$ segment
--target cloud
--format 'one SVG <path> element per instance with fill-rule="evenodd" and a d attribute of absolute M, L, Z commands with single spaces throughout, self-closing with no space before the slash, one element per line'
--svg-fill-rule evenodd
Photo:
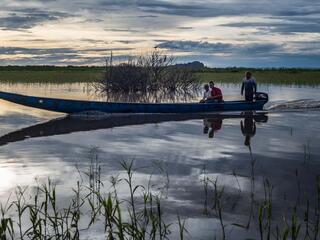
<path fill-rule="evenodd" d="M 80 41 L 93 44 L 107 44 L 108 42 L 104 40 L 98 39 L 85 38 L 81 38 Z"/>
<path fill-rule="evenodd" d="M 61 54 L 59 55 L 54 55 L 46 56 L 40 55 L 31 57 L 17 57 L 14 59 L 10 59 L 2 60 L 0 64 L 1 65 L 5 66 L 6 65 L 55 65 L 59 66 L 72 65 L 103 65 L 105 62 L 105 57 L 101 57 L 93 56 L 95 57 L 84 56 L 76 54 L 72 54 L 66 55 Z"/>
<path fill-rule="evenodd" d="M 82 53 L 92 52 L 101 53 L 106 52 L 110 53 L 110 51 L 116 52 L 123 51 L 129 51 L 134 49 L 135 48 L 127 47 L 116 47 L 112 48 L 87 48 L 83 50 L 78 51 Z"/>
<path fill-rule="evenodd" d="M 182 27 L 177 27 L 177 29 L 188 30 L 195 29 L 193 27 L 181 26 Z"/>
<path fill-rule="evenodd" d="M 128 29 L 112 28 L 105 28 L 105 31 L 114 32 L 121 32 L 132 33 L 136 33 L 140 32 L 139 30 L 135 29 Z"/>
<path fill-rule="evenodd" d="M 261 14 L 277 16 L 304 16 L 319 13 L 320 5 L 315 1 L 309 1 L 309 4 L 304 1 L 284 1 L 280 3 L 274 0 L 253 2 L 249 0 L 237 1 L 238 0 L 228 1 L 198 1 L 194 2 L 188 1 L 166 1 L 152 0 L 150 1 L 133 1 L 138 8 L 146 12 L 151 13 L 194 17 L 198 18 L 205 17 L 230 16 L 244 16 Z"/>
<path fill-rule="evenodd" d="M 285 44 L 267 43 L 254 43 L 240 44 L 214 43 L 199 41 L 164 41 L 156 45 L 160 48 L 169 50 L 173 52 L 178 52 L 177 58 L 178 62 L 187 62 L 197 60 L 204 62 L 208 66 L 224 67 L 227 66 L 258 67 L 296 67 L 319 68 L 320 56 L 320 51 L 318 51 L 320 43 L 316 41 L 312 42 L 298 41 Z M 187 55 L 178 53 L 189 53 Z"/>
<path fill-rule="evenodd" d="M 282 50 L 282 46 L 277 44 L 269 43 L 261 43 L 239 44 L 233 44 L 217 42 L 218 43 L 211 43 L 204 41 L 165 41 L 157 45 L 158 48 L 168 49 L 178 51 L 191 52 L 195 53 L 212 54 L 218 53 L 231 54 L 229 53 L 236 54 L 264 54 Z"/>
<path fill-rule="evenodd" d="M 116 42 L 120 43 L 125 44 L 134 44 L 144 42 L 141 40 L 119 40 Z"/>
<path fill-rule="evenodd" d="M 47 48 L 49 49 L 41 48 L 30 48 L 12 47 L 0 47 L 0 54 L 8 54 L 12 55 L 23 54 L 30 54 L 34 55 L 39 54 L 62 54 L 77 53 L 77 51 L 70 48 Z"/>
<path fill-rule="evenodd" d="M 62 12 L 41 10 L 33 8 L 26 8 L 24 9 L 18 9 L 13 12 L 10 12 L 8 15 L 4 17 L 0 17 L 0 28 L 4 30 L 10 30 L 29 29 L 48 21 L 56 21 L 65 18 L 74 16 L 73 14 Z"/>
<path fill-rule="evenodd" d="M 210 64 L 220 63 L 220 59 L 215 59 L 214 56 L 226 57 L 225 64 L 229 66 L 233 61 L 253 63 L 259 58 L 264 64 L 266 58 L 277 58 L 287 62 L 289 56 L 295 59 L 295 65 L 300 58 L 302 66 L 310 60 L 305 61 L 308 55 L 312 61 L 318 61 L 320 25 L 320 3 L 316 0 L 284 0 L 280 2 L 275 0 L 263 0 L 259 1 L 245 0 L 221 0 L 217 1 L 205 0 L 99 0 L 86 1 L 82 0 L 67 1 L 61 0 L 3 0 L 0 12 L 0 30 L 11 30 L 0 39 L 4 41 L 3 46 L 13 46 L 12 50 L 1 48 L 3 60 L 5 55 L 12 60 L 19 55 L 28 54 L 45 62 L 46 56 L 53 55 L 48 61 L 52 62 L 54 57 L 69 62 L 94 61 L 108 51 L 119 51 L 123 55 L 134 50 L 140 52 L 155 45 L 163 49 L 169 49 L 175 55 L 185 55 L 194 56 L 204 60 Z M 61 24 L 51 24 L 50 40 L 43 32 L 43 28 L 34 28 L 54 22 L 61 22 Z M 53 33 L 70 28 L 71 32 L 65 31 L 62 45 L 61 35 Z M 43 46 L 57 47 L 56 50 L 41 49 Z M 57 49 L 62 46 L 75 46 L 76 50 L 72 48 Z M 307 42 L 305 45 L 294 40 Z M 184 39 L 189 41 L 179 41 L 175 39 Z M 27 48 L 13 49 L 17 46 Z M 36 42 L 32 39 L 44 39 Z M 112 48 L 108 48 L 108 44 L 112 44 Z M 73 59 L 78 55 L 80 59 Z"/>
<path fill-rule="evenodd" d="M 315 15 L 313 14 L 317 15 L 319 14 L 319 10 L 320 6 L 318 2 L 314 2 L 311 4 L 300 5 L 299 7 L 294 7 L 294 9 L 291 5 L 291 9 L 289 6 L 287 9 L 280 9 L 277 13 L 276 15 L 283 16 L 300 16 Z M 303 3 L 302 1 L 301 3 Z"/>
<path fill-rule="evenodd" d="M 191 53 L 190 55 L 184 56 L 179 56 L 175 59 L 180 63 L 189 62 L 196 60 L 203 62 L 206 66 L 213 67 L 231 67 L 235 66 L 240 67 L 277 67 L 275 68 L 282 67 L 313 68 L 319 69 L 320 54 L 286 54 L 279 54 L 272 56 L 266 55 L 238 55 L 236 56 L 232 55 L 226 56 L 210 55 L 206 55 L 199 53 Z"/>
<path fill-rule="evenodd" d="M 67 2 L 59 0 L 55 1 L 38 0 L 41 4 L 42 8 L 28 8 L 23 6 L 29 6 L 32 1 L 19 1 L 19 10 L 15 7 L 3 8 L 12 11 L 8 16 L 0 18 L 0 26 L 4 29 L 28 29 L 47 21 L 55 21 L 64 18 L 73 16 L 75 14 L 85 19 L 83 22 L 90 22 L 103 25 L 104 22 L 111 26 L 105 30 L 128 32 L 136 32 L 136 29 L 145 29 L 148 25 L 143 19 L 149 19 L 152 24 L 157 24 L 157 28 L 162 29 L 162 25 L 167 28 L 171 26 L 166 21 L 166 15 L 177 18 L 173 21 L 169 21 L 172 26 L 176 25 L 179 17 L 206 18 L 222 17 L 257 16 L 266 16 L 266 23 L 256 26 L 266 28 L 267 18 L 278 18 L 283 23 L 273 27 L 280 32 L 291 32 L 290 25 L 297 32 L 319 32 L 318 24 L 319 20 L 320 5 L 317 1 L 287 0 L 280 2 L 273 0 L 264 0 L 253 2 L 250 0 L 244 0 L 240 1 L 236 0 L 206 1 L 202 0 L 196 1 L 151 0 L 147 1 L 139 0 L 100 0 L 84 1 L 78 0 Z M 300 19 L 298 23 L 285 23 L 286 20 L 298 17 L 308 17 L 313 16 L 313 24 Z M 122 28 L 115 27 L 120 23 L 119 22 L 123 24 Z M 131 20 L 125 21 L 122 20 L 132 18 Z M 115 21 L 110 23 L 111 18 Z M 230 26 L 237 27 L 236 24 Z M 250 23 L 245 25 L 250 27 Z"/>
<path fill-rule="evenodd" d="M 103 65 L 105 61 L 106 56 L 110 54 L 111 51 L 116 52 L 127 51 L 133 49 L 128 47 L 122 48 L 87 48 L 83 49 L 61 48 L 31 48 L 9 47 L 0 47 L 0 53 L 1 65 L 67 65 L 89 65 L 94 64 L 99 65 Z M 123 59 L 125 55 L 118 54 L 114 56 L 114 60 L 116 61 L 120 59 Z"/>
<path fill-rule="evenodd" d="M 95 52 L 100 53 L 98 52 L 117 51 L 122 51 L 131 50 L 133 49 L 128 47 L 122 48 L 93 48 L 78 49 L 66 48 L 30 48 L 10 47 L 0 47 L 0 54 L 8 54 L 12 55 L 23 54 L 40 55 L 53 54 L 80 54 L 88 52 Z"/>
<path fill-rule="evenodd" d="M 207 66 L 218 66 L 216 67 L 231 66 L 260 67 L 319 67 L 320 56 L 320 52 L 313 50 L 319 47 L 319 42 L 300 42 L 290 43 L 296 50 L 286 51 L 286 46 L 268 43 L 234 44 L 202 42 L 200 41 L 164 41 L 157 45 L 160 48 L 165 48 L 177 53 L 177 62 L 187 62 L 197 60 L 204 62 Z M 106 57 L 111 51 L 115 52 L 114 61 L 122 61 L 126 59 L 126 51 L 131 50 L 129 47 L 119 48 L 86 48 L 82 49 L 62 48 L 28 48 L 6 47 L 0 47 L 1 65 L 45 65 L 103 65 Z M 190 53 L 186 56 L 179 53 Z"/>
<path fill-rule="evenodd" d="M 239 28 L 250 28 L 250 29 L 254 28 L 265 32 L 276 33 L 290 34 L 299 33 L 309 33 L 320 32 L 320 23 L 313 21 L 311 22 L 306 20 L 303 22 L 298 22 L 286 23 L 280 22 L 276 23 L 264 22 L 241 22 L 233 23 L 221 24 L 220 26 L 226 27 Z"/>
<path fill-rule="evenodd" d="M 141 18 L 158 18 L 158 16 L 156 15 L 141 15 L 137 17 Z"/>
<path fill-rule="evenodd" d="M 254 55 L 261 54 L 268 55 L 268 56 L 277 54 L 280 52 L 284 52 L 284 50 L 283 45 L 272 43 L 251 43 L 249 44 L 245 44 L 235 47 L 237 48 L 239 53 L 242 54 L 250 54 Z"/>
<path fill-rule="evenodd" d="M 221 42 L 215 43 L 211 43 L 199 41 L 165 41 L 157 45 L 158 48 L 170 49 L 170 50 L 194 52 L 205 52 L 209 53 L 210 52 L 214 53 L 215 52 L 229 52 L 233 49 L 233 45 L 225 43 L 219 43 Z"/>

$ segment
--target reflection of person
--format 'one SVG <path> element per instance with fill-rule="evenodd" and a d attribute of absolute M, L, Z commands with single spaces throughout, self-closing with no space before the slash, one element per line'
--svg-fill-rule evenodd
<path fill-rule="evenodd" d="M 210 85 L 206 84 L 204 86 L 204 92 L 203 97 L 200 102 L 200 103 L 204 103 L 205 101 L 211 97 L 211 92 L 209 88 L 209 86 Z"/>
<path fill-rule="evenodd" d="M 241 88 L 241 94 L 242 96 L 244 91 L 245 93 L 245 100 L 248 101 L 253 101 L 253 97 L 257 90 L 257 85 L 254 77 L 253 77 L 251 72 L 246 72 L 244 77 L 243 80 Z"/>
<path fill-rule="evenodd" d="M 207 99 L 210 100 L 219 101 L 217 102 L 223 101 L 223 97 L 221 89 L 220 89 L 216 87 L 215 86 L 213 81 L 210 81 L 209 85 L 210 85 L 211 90 L 211 94 L 210 98 Z"/>
<path fill-rule="evenodd" d="M 213 118 L 211 119 L 204 119 L 204 126 L 203 133 L 208 135 L 209 138 L 213 138 L 214 137 L 214 133 L 222 128 L 222 118 Z"/>
<path fill-rule="evenodd" d="M 209 126 L 206 125 L 206 123 L 204 121 L 203 134 L 208 134 L 209 131 Z M 204 120 L 205 121 L 205 120 Z"/>
<path fill-rule="evenodd" d="M 251 138 L 255 135 L 256 131 L 256 124 L 254 120 L 254 118 L 252 112 L 249 114 L 245 114 L 244 122 L 242 119 L 241 122 L 241 129 L 242 133 L 245 137 L 245 140 L 244 145 L 250 147 L 250 142 Z"/>

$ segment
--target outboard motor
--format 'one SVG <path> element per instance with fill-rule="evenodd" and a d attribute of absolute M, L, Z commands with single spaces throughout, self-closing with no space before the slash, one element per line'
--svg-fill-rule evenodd
<path fill-rule="evenodd" d="M 268 99 L 268 94 L 263 92 L 256 92 L 254 96 L 254 98 L 256 101 L 261 100 L 263 100 L 267 102 L 269 98 Z"/>

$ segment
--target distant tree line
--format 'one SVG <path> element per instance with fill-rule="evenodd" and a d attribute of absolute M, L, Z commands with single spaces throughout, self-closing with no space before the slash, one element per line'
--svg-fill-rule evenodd
<path fill-rule="evenodd" d="M 13 65 L 9 65 L 7 66 L 0 66 L 0 71 L 102 71 L 106 68 L 103 66 L 64 66 L 44 65 L 31 65 L 21 66 Z"/>
<path fill-rule="evenodd" d="M 202 69 L 198 71 L 201 72 L 243 72 L 247 71 L 264 72 L 277 72 L 296 73 L 301 72 L 316 71 L 320 71 L 320 68 L 286 68 L 282 67 L 276 68 L 277 67 L 265 68 L 255 68 L 237 67 L 233 67 L 215 68 L 205 67 Z"/>
<path fill-rule="evenodd" d="M 190 70 L 198 72 L 242 72 L 250 70 L 251 71 L 267 71 L 286 72 L 293 73 L 311 71 L 320 71 L 320 68 L 289 68 L 281 67 L 275 68 L 277 67 L 267 68 L 257 68 L 235 67 L 226 67 L 222 68 L 210 67 L 205 66 L 204 64 L 198 61 L 193 61 L 195 62 L 174 64 L 174 66 L 181 68 L 187 68 Z M 70 65 L 66 66 L 44 65 L 28 65 L 24 66 L 16 65 L 9 65 L 5 66 L 0 66 L 0 71 L 57 71 L 61 70 L 63 71 L 67 70 L 74 71 L 103 71 L 107 68 L 104 66 L 76 66 Z"/>

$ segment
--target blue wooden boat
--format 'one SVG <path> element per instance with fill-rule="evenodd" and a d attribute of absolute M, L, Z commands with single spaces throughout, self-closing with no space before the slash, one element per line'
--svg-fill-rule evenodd
<path fill-rule="evenodd" d="M 0 98 L 14 103 L 26 106 L 45 110 L 65 113 L 69 114 L 90 111 L 96 111 L 108 113 L 200 113 L 222 111 L 234 111 L 257 110 L 262 110 L 264 105 L 268 100 L 267 96 L 257 99 L 253 102 L 241 101 L 229 101 L 205 103 L 128 103 L 106 102 L 93 101 L 71 100 L 51 98 L 45 98 L 32 96 L 28 96 L 14 93 L 0 92 Z"/>

